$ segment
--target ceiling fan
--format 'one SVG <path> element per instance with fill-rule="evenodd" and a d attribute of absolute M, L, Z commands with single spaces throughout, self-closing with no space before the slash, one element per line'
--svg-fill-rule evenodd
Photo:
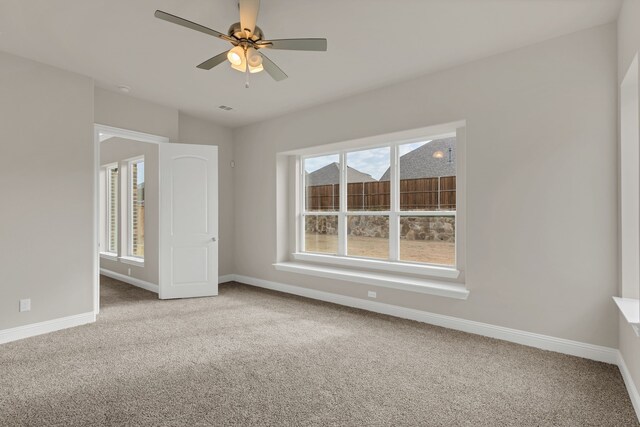
<path fill-rule="evenodd" d="M 258 50 L 265 49 L 300 50 L 305 51 L 327 51 L 327 40 L 323 38 L 312 38 L 265 40 L 263 31 L 256 24 L 260 0 L 239 0 L 240 22 L 232 24 L 226 35 L 220 32 L 157 9 L 154 17 L 216 37 L 229 42 L 234 46 L 229 51 L 223 52 L 199 64 L 197 68 L 209 70 L 227 60 L 231 63 L 231 68 L 247 74 L 245 87 L 249 87 L 248 78 L 250 73 L 255 73 L 265 70 L 274 80 L 280 81 L 288 77 L 273 61 Z"/>

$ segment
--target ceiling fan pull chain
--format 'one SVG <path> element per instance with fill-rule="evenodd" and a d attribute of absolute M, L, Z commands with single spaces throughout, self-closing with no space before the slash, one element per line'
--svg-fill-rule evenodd
<path fill-rule="evenodd" d="M 246 65 L 245 70 L 246 77 L 245 84 L 245 88 L 249 89 L 249 75 L 250 73 L 248 61 L 247 51 L 245 48 L 245 61 Z"/>

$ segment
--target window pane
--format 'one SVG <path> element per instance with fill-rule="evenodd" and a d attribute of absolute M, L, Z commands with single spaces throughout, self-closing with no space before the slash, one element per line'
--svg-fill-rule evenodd
<path fill-rule="evenodd" d="M 350 256 L 385 259 L 389 259 L 389 216 L 347 216 L 347 254 Z"/>
<path fill-rule="evenodd" d="M 385 211 L 390 210 L 390 147 L 379 148 L 347 153 L 347 210 L 356 211 L 381 210 Z"/>
<path fill-rule="evenodd" d="M 337 254 L 338 250 L 338 217 L 334 215 L 305 215 L 305 252 L 311 252 L 333 254 Z"/>
<path fill-rule="evenodd" d="M 339 193 L 340 171 L 339 158 L 338 154 L 309 158 L 305 159 L 303 165 L 305 173 L 305 207 L 306 211 L 339 211 Z"/>
<path fill-rule="evenodd" d="M 400 260 L 445 265 L 455 265 L 455 216 L 425 217 L 401 217 L 400 222 Z"/>
<path fill-rule="evenodd" d="M 118 242 L 118 226 L 117 222 L 118 216 L 118 167 L 107 168 L 107 241 L 107 252 L 116 253 L 118 252 L 117 246 Z"/>
<path fill-rule="evenodd" d="M 145 186 L 144 173 L 144 161 L 138 161 L 131 163 L 131 226 L 131 251 L 130 255 L 138 257 L 144 257 L 144 225 L 145 197 L 144 190 Z"/>
<path fill-rule="evenodd" d="M 420 210 L 418 211 L 456 210 L 456 137 L 450 137 L 427 141 L 400 145 L 399 149 L 400 159 L 399 165 L 400 173 L 400 209 L 405 211 Z"/>

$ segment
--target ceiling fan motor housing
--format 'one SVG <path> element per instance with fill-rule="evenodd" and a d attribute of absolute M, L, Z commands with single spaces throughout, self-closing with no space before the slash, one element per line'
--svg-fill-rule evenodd
<path fill-rule="evenodd" d="M 229 27 L 228 34 L 229 36 L 240 40 L 241 41 L 245 41 L 245 40 L 251 44 L 255 42 L 264 38 L 264 34 L 260 27 L 256 26 L 252 35 L 250 39 L 245 39 L 243 30 L 240 22 L 236 22 Z"/>

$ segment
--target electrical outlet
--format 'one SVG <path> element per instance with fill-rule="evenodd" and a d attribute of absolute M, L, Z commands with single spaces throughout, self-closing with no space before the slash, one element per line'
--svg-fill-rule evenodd
<path fill-rule="evenodd" d="M 374 291 L 368 291 L 368 297 L 371 298 L 377 298 L 377 293 Z"/>
<path fill-rule="evenodd" d="M 131 268 L 128 268 L 128 275 L 131 276 Z"/>
<path fill-rule="evenodd" d="M 19 302 L 19 312 L 27 312 L 31 310 L 31 300 L 29 299 L 21 299 Z"/>

